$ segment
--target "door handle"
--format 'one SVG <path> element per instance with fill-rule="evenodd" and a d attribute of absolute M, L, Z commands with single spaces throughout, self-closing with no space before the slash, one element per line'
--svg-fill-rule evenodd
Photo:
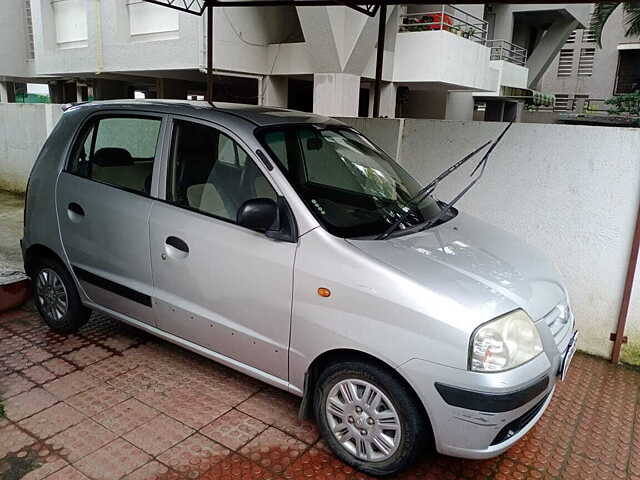
<path fill-rule="evenodd" d="M 165 241 L 166 244 L 184 253 L 189 253 L 189 248 L 187 244 L 181 239 L 177 237 L 173 236 L 169 236 Z"/>
<path fill-rule="evenodd" d="M 68 203 L 67 215 L 71 222 L 78 223 L 85 217 L 85 213 L 83 208 L 78 204 L 74 202 Z"/>

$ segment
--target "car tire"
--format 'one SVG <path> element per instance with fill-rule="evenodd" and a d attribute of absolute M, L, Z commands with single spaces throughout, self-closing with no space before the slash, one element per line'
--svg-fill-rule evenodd
<path fill-rule="evenodd" d="M 388 475 L 401 471 L 414 462 L 419 453 L 425 449 L 430 430 L 428 420 L 413 392 L 392 373 L 374 364 L 361 361 L 349 361 L 333 363 L 319 375 L 314 400 L 314 411 L 321 434 L 333 452 L 344 462 L 368 474 L 379 476 Z M 387 430 L 391 427 L 400 427 L 394 430 Z M 369 404 L 366 399 L 373 399 Z"/>
<path fill-rule="evenodd" d="M 92 311 L 82 305 L 75 282 L 67 270 L 60 262 L 49 258 L 39 259 L 34 269 L 32 277 L 34 301 L 35 305 L 46 324 L 54 331 L 66 334 L 75 332 L 87 323 Z"/>

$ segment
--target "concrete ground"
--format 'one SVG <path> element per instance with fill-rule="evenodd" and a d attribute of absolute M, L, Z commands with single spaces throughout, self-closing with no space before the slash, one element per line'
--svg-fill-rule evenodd
<path fill-rule="evenodd" d="M 23 232 L 23 218 L 24 196 L 18 195 L 0 190 L 0 286 L 8 280 L 7 275 L 15 271 L 23 271 L 22 256 L 19 243 Z"/>
<path fill-rule="evenodd" d="M 87 479 L 296 479 L 366 479 L 330 454 L 320 440 L 314 423 L 297 421 L 298 398 L 98 314 L 75 335 L 63 336 L 51 332 L 29 305 L 20 309 L 0 314 L 0 396 L 4 402 L 7 419 L 0 418 L 0 478 L 66 480 Z M 440 480 L 473 479 L 640 479 L 640 447 L 639 372 L 580 354 L 575 357 L 567 380 L 559 386 L 548 410 L 532 431 L 501 457 L 485 461 L 460 460 L 425 452 L 417 465 L 395 478 Z"/>

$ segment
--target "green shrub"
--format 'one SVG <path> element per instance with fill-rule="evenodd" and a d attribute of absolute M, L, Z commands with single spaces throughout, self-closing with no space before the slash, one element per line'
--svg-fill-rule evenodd
<path fill-rule="evenodd" d="M 640 115 L 640 93 L 629 93 L 627 94 L 617 95 L 606 100 L 605 103 L 610 106 L 609 113 L 614 114 L 618 114 L 627 113 L 631 115 Z"/>

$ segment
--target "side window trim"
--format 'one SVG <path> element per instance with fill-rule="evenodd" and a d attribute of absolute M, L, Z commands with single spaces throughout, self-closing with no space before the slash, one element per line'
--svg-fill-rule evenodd
<path fill-rule="evenodd" d="M 159 191 L 156 191 L 164 154 L 165 137 L 170 115 L 160 112 L 150 112 L 135 110 L 105 110 L 91 113 L 82 120 L 81 126 L 77 128 L 67 150 L 62 171 L 68 174 L 117 189 L 148 198 L 152 198 L 156 199 L 160 198 Z M 88 129 L 92 130 L 92 136 L 90 156 L 89 161 L 92 162 L 97 136 L 98 126 L 100 121 L 107 118 L 132 118 L 153 119 L 160 120 L 160 125 L 153 160 L 152 178 L 150 191 L 149 195 L 144 192 L 122 186 L 111 184 L 95 179 L 79 175 L 71 170 L 73 156 L 76 152 L 76 146 L 82 137 L 86 142 L 86 134 Z M 89 163 L 89 167 L 91 171 L 92 163 Z"/>
<path fill-rule="evenodd" d="M 183 209 L 190 212 L 227 223 L 243 230 L 252 231 L 252 230 L 237 224 L 236 221 L 218 215 L 185 205 L 180 205 L 169 199 L 172 188 L 169 184 L 171 180 L 170 176 L 174 174 L 174 170 L 170 164 L 173 160 L 174 146 L 174 139 L 179 131 L 176 127 L 179 121 L 198 124 L 213 129 L 226 136 L 234 142 L 234 150 L 236 153 L 236 161 L 238 161 L 238 147 L 255 166 L 264 177 L 274 191 L 277 197 L 285 198 L 282 193 L 273 180 L 267 172 L 264 166 L 255 153 L 241 138 L 224 126 L 216 122 L 183 115 L 168 115 L 165 136 L 166 141 L 162 153 L 161 177 L 159 181 L 161 191 L 163 186 L 165 191 L 160 193 L 157 200 L 177 208 Z"/>

